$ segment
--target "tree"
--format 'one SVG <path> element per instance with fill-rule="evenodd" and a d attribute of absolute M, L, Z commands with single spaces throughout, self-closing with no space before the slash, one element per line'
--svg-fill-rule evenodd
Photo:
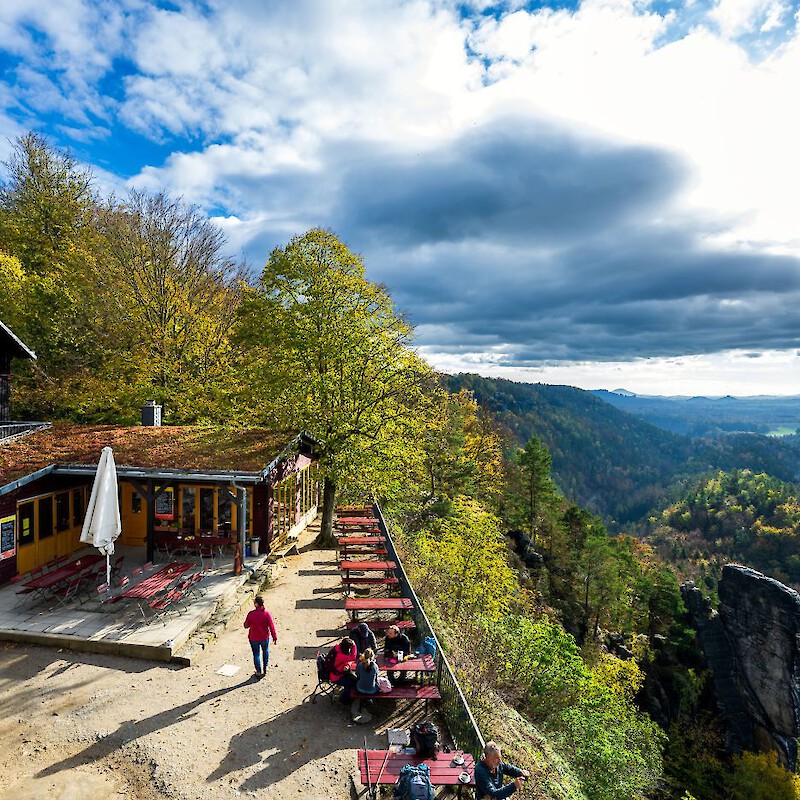
<path fill-rule="evenodd" d="M 519 450 L 513 462 L 517 467 L 517 478 L 513 503 L 517 510 L 517 520 L 527 529 L 532 545 L 537 548 L 538 533 L 543 529 L 543 522 L 551 508 L 552 504 L 558 493 L 550 475 L 551 457 L 547 449 L 538 437 L 533 436 L 527 443 L 524 449 Z"/>
<path fill-rule="evenodd" d="M 332 519 L 338 486 L 347 480 L 364 491 L 379 491 L 393 465 L 404 461 L 403 444 L 412 442 L 418 425 L 414 413 L 427 368 L 409 348 L 412 329 L 396 312 L 385 289 L 367 280 L 362 259 L 350 251 L 331 231 L 313 229 L 272 251 L 257 287 L 247 292 L 239 316 L 238 341 L 249 347 L 243 367 L 251 389 L 243 399 L 247 416 L 307 429 L 324 441 L 320 459 L 324 477 L 321 543 L 333 544 Z"/>
<path fill-rule="evenodd" d="M 123 206 L 112 203 L 103 208 L 101 225 L 105 240 L 105 270 L 98 276 L 99 290 L 117 313 L 109 320 L 105 338 L 108 352 L 116 356 L 114 371 L 124 375 L 183 418 L 193 418 L 213 388 L 231 382 L 229 339 L 240 298 L 240 274 L 232 260 L 224 255 L 225 235 L 196 208 L 162 194 L 151 195 L 134 191 Z"/>
<path fill-rule="evenodd" d="M 15 322 L 16 332 L 37 352 L 42 369 L 59 371 L 81 366 L 92 360 L 95 351 L 90 322 L 94 315 L 94 296 L 86 288 L 86 279 L 95 270 L 94 249 L 95 242 L 94 215 L 96 206 L 91 172 L 77 163 L 72 157 L 55 149 L 40 134 L 28 133 L 15 141 L 10 158 L 4 165 L 9 178 L 0 188 L 0 248 L 19 260 L 24 279 L 24 304 Z"/>

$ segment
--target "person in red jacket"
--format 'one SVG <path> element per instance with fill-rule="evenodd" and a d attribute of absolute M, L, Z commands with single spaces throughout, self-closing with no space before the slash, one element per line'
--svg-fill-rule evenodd
<path fill-rule="evenodd" d="M 341 703 L 348 703 L 350 698 L 350 692 L 357 681 L 355 671 L 358 660 L 358 654 L 356 646 L 350 638 L 346 637 L 332 649 L 335 653 L 332 671 L 328 677 L 331 682 L 342 686 L 342 693 L 340 699 Z"/>
<path fill-rule="evenodd" d="M 248 613 L 243 626 L 249 630 L 248 636 L 252 651 L 255 669 L 255 675 L 260 679 L 266 672 L 269 661 L 269 638 L 271 634 L 273 643 L 277 644 L 277 636 L 273 620 L 269 612 L 265 609 L 263 598 L 259 595 L 254 598 L 254 608 Z M 263 651 L 263 672 L 261 665 L 261 655 Z"/>

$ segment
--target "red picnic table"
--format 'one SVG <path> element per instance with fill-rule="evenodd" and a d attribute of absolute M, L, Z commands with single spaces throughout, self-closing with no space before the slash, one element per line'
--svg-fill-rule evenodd
<path fill-rule="evenodd" d="M 353 529 L 376 528 L 379 524 L 378 518 L 374 517 L 338 517 L 335 524 L 342 529 Z"/>
<path fill-rule="evenodd" d="M 361 784 L 367 786 L 375 786 L 381 784 L 395 784 L 404 765 L 426 763 L 430 770 L 431 783 L 435 786 L 459 786 L 459 793 L 461 786 L 474 787 L 474 758 L 471 754 L 458 751 L 447 753 L 438 753 L 436 758 L 420 758 L 415 755 L 385 750 L 358 750 L 358 762 Z M 457 763 L 462 759 L 464 763 Z"/>
<path fill-rule="evenodd" d="M 381 654 L 377 656 L 376 662 L 379 668 L 390 673 L 402 672 L 411 673 L 415 673 L 414 679 L 417 683 L 422 682 L 423 675 L 434 673 L 436 668 L 434 658 L 428 654 L 424 655 L 415 655 L 402 661 L 398 661 L 392 658 L 387 658 Z"/>
<path fill-rule="evenodd" d="M 411 599 L 403 597 L 349 597 L 345 599 L 345 610 L 350 612 L 353 620 L 357 619 L 357 615 L 359 611 L 390 611 L 395 610 L 400 612 L 413 609 L 413 604 Z"/>
<path fill-rule="evenodd" d="M 434 658 L 428 654 L 423 655 L 416 655 L 403 661 L 398 661 L 391 658 L 386 658 L 382 655 L 377 655 L 376 662 L 379 669 L 397 672 L 405 671 L 422 672 L 435 672 L 435 666 Z"/>
<path fill-rule="evenodd" d="M 336 506 L 336 515 L 348 517 L 362 516 L 372 516 L 373 512 L 373 507 L 370 505 L 349 505 L 345 506 Z"/>
<path fill-rule="evenodd" d="M 361 535 L 351 536 L 342 536 L 338 538 L 337 544 L 340 549 L 347 549 L 348 546 L 359 546 L 380 545 L 386 543 L 386 537 L 382 536 L 365 536 Z"/>
<path fill-rule="evenodd" d="M 139 599 L 151 599 L 184 573 L 192 568 L 197 568 L 196 564 L 188 562 L 173 562 L 156 571 L 139 583 L 114 598 L 114 600 L 134 598 Z"/>
<path fill-rule="evenodd" d="M 39 593 L 43 594 L 49 590 L 53 590 L 90 567 L 106 559 L 103 555 L 93 553 L 64 564 L 49 572 L 45 573 L 25 582 L 16 594 L 30 594 Z"/>
<path fill-rule="evenodd" d="M 342 581 L 346 592 L 350 591 L 351 585 L 358 584 L 370 587 L 395 587 L 399 585 L 399 580 L 389 574 L 398 566 L 394 561 L 368 560 L 364 561 L 342 561 L 339 566 L 342 573 Z M 373 573 L 378 572 L 383 573 L 382 577 L 371 576 L 352 577 L 351 572 Z"/>

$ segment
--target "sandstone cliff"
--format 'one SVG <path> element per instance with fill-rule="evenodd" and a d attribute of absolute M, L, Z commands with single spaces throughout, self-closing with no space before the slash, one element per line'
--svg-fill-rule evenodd
<path fill-rule="evenodd" d="M 790 769 L 796 768 L 797 737 L 800 732 L 800 594 L 779 582 L 747 567 L 726 565 L 719 583 L 719 609 L 715 612 L 692 583 L 682 586 L 684 598 L 713 675 L 716 699 L 727 724 L 730 750 L 776 750 Z"/>

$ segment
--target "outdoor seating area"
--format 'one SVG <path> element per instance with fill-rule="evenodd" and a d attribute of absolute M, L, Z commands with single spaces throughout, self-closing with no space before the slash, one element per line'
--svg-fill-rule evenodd
<path fill-rule="evenodd" d="M 175 652 L 210 615 L 223 597 L 234 591 L 247 579 L 249 572 L 233 576 L 233 557 L 217 558 L 215 567 L 197 557 L 142 563 L 142 549 L 121 545 L 111 559 L 111 582 L 107 581 L 106 559 L 93 548 L 86 548 L 19 576 L 0 589 L 0 638 L 13 641 L 24 641 L 87 651 L 117 653 L 157 660 L 169 660 Z M 247 562 L 254 569 L 263 562 L 264 556 Z"/>
<path fill-rule="evenodd" d="M 337 553 L 345 610 L 350 618 L 344 630 L 355 632 L 361 622 L 366 622 L 374 635 L 399 635 L 388 629 L 400 630 L 400 636 L 415 635 L 416 623 L 405 617 L 415 611 L 414 599 L 403 595 L 397 559 L 371 505 L 339 507 L 335 524 L 338 535 Z M 372 703 L 397 702 L 424 703 L 424 714 L 428 714 L 429 704 L 442 700 L 438 679 L 439 671 L 436 657 L 418 648 L 405 652 L 392 652 L 387 644 L 376 658 L 377 668 L 392 678 L 389 685 L 376 694 L 361 693 L 353 686 L 349 691 L 349 698 L 357 703 L 364 701 Z M 407 750 L 370 750 L 366 748 L 357 756 L 361 783 L 375 797 L 381 785 L 395 784 L 403 765 L 423 763 L 429 765 L 431 782 L 435 786 L 474 787 L 474 757 L 460 751 L 429 758 L 419 758 Z M 318 684 L 315 693 L 333 694 L 318 653 Z M 359 722 L 360 713 L 353 718 Z"/>

